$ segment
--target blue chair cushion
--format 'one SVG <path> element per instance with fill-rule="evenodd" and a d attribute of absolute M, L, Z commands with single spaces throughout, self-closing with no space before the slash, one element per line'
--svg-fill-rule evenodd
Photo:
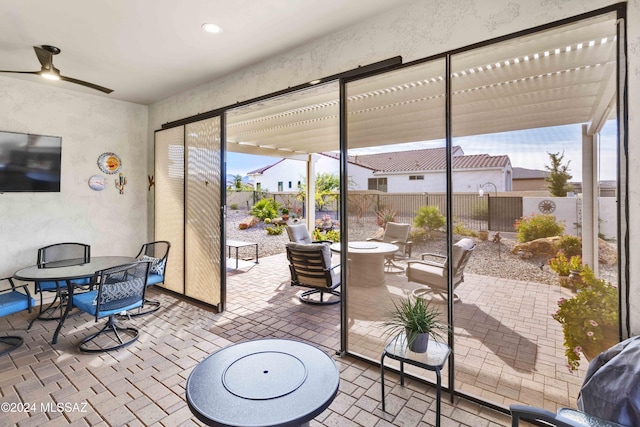
<path fill-rule="evenodd" d="M 0 317 L 12 314 L 21 311 L 29 309 L 29 297 L 21 292 L 16 291 L 13 291 L 1 294 L 0 295 Z M 35 306 L 35 300 L 31 297 L 31 306 Z"/>
<path fill-rule="evenodd" d="M 147 286 L 152 285 L 153 285 L 164 282 L 164 278 L 163 275 L 157 274 L 151 274 L 151 272 L 148 276 L 147 282 Z"/>
<path fill-rule="evenodd" d="M 75 295 L 73 297 L 73 304 L 81 310 L 94 316 L 96 316 L 96 311 L 97 305 L 96 301 L 98 294 L 98 290 L 93 291 Z M 139 300 L 134 303 L 128 305 L 114 310 L 107 310 L 99 312 L 97 317 L 100 318 L 109 316 L 115 314 L 142 306 L 142 301 Z"/>
<path fill-rule="evenodd" d="M 45 281 L 43 282 L 38 282 L 38 284 L 40 291 L 56 291 L 57 287 L 55 281 Z M 90 277 L 86 277 L 88 278 L 75 279 L 71 281 L 74 284 L 81 285 L 85 285 L 90 283 Z M 59 288 L 66 288 L 66 281 L 58 281 Z"/>

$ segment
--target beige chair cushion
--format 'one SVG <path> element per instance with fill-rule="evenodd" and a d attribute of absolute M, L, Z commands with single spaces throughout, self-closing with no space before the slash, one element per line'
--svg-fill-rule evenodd
<path fill-rule="evenodd" d="M 406 273 L 410 276 L 410 280 L 415 282 L 428 284 L 440 288 L 446 288 L 447 284 L 446 275 L 446 268 L 415 262 L 411 262 Z"/>
<path fill-rule="evenodd" d="M 299 224 L 293 224 L 286 227 L 289 238 L 291 242 L 299 243 L 304 244 L 312 244 L 312 239 L 306 226 L 303 222 Z"/>
<path fill-rule="evenodd" d="M 332 252 L 328 243 L 315 243 L 303 244 L 290 242 L 286 245 L 292 249 L 302 252 L 316 252 L 320 251 L 324 260 L 325 267 L 330 269 L 332 285 L 340 284 L 340 269 L 339 267 L 331 269 L 332 257 Z M 327 286 L 326 281 L 322 280 L 315 281 L 310 279 L 308 284 L 315 286 Z"/>

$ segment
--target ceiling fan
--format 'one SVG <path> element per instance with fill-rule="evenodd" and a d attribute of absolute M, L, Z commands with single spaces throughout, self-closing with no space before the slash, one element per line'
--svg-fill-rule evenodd
<path fill-rule="evenodd" d="M 40 71 L 22 71 L 0 70 L 0 72 L 7 73 L 30 74 L 35 74 L 50 80 L 61 80 L 91 88 L 108 94 L 114 91 L 113 90 L 91 83 L 61 75 L 59 70 L 53 64 L 53 56 L 58 54 L 62 51 L 55 46 L 47 45 L 40 46 L 33 46 L 37 57 L 42 67 Z"/>

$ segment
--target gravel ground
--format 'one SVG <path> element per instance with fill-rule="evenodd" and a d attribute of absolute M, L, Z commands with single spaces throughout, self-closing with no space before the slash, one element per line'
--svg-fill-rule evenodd
<path fill-rule="evenodd" d="M 490 240 L 484 241 L 475 238 L 477 246 L 465 271 L 469 273 L 501 278 L 525 280 L 556 285 L 558 281 L 558 275 L 548 267 L 548 257 L 534 257 L 530 259 L 523 260 L 510 252 L 516 244 L 515 233 L 500 232 L 502 238 L 499 243 L 495 243 Z M 238 224 L 249 214 L 245 211 L 232 211 L 227 216 L 227 239 L 258 242 L 260 258 L 284 252 L 285 245 L 289 241 L 286 231 L 281 235 L 268 235 L 265 230 L 265 225 L 262 221 L 252 228 L 244 230 L 238 229 Z M 413 257 L 417 258 L 419 254 L 426 252 L 442 254 L 446 253 L 446 247 L 444 234 L 438 233 L 433 235 L 431 240 L 413 246 Z M 350 228 L 351 240 L 363 240 L 373 235 L 379 228 L 374 224 L 369 225 L 355 224 Z M 600 277 L 617 284 L 617 265 L 608 265 L 600 264 Z M 494 236 L 491 232 L 490 239 Z"/>

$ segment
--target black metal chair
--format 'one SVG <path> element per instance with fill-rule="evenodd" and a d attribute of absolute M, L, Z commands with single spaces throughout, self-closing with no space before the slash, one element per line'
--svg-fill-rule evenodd
<path fill-rule="evenodd" d="M 9 277 L 0 279 L 0 313 L 0 317 L 7 316 L 25 310 L 31 311 L 32 306 L 35 305 L 35 301 L 31 296 L 26 284 L 22 285 L 16 286 L 12 278 Z M 0 336 L 0 342 L 3 346 L 0 349 L 0 356 L 8 353 L 19 347 L 23 344 L 23 338 L 19 336 L 9 335 L 4 336 Z M 8 283 L 8 287 L 4 284 Z"/>
<path fill-rule="evenodd" d="M 109 317 L 102 330 L 83 339 L 79 346 L 80 351 L 90 353 L 104 352 L 118 349 L 131 344 L 139 338 L 139 332 L 136 328 L 119 326 L 115 316 L 124 311 L 135 309 L 143 305 L 146 288 L 146 284 L 150 267 L 150 262 L 136 262 L 96 272 L 92 282 L 98 289 L 73 296 L 73 304 L 81 310 L 95 317 L 96 323 L 100 318 Z"/>
<path fill-rule="evenodd" d="M 340 284 L 340 264 L 331 266 L 331 251 L 328 244 L 309 244 L 287 243 L 286 248 L 287 257 L 290 263 L 291 281 L 291 286 L 300 286 L 312 289 L 303 292 L 299 297 L 303 303 L 323 305 L 339 303 L 341 295 L 336 289 Z M 325 301 L 325 294 L 330 295 Z M 319 299 L 311 297 L 319 295 Z"/>
<path fill-rule="evenodd" d="M 150 269 L 146 285 L 149 286 L 164 283 L 166 275 L 166 270 L 171 243 L 167 241 L 156 241 L 143 244 L 139 252 L 136 256 L 140 261 L 145 261 L 150 263 Z M 146 299 L 145 298 L 143 306 L 138 309 L 134 312 L 129 312 L 128 315 L 134 317 L 145 315 L 158 311 L 160 307 L 160 302 Z"/>
<path fill-rule="evenodd" d="M 67 242 L 54 244 L 38 249 L 37 262 L 38 267 L 43 268 L 51 268 L 81 264 L 85 263 L 90 261 L 90 245 L 81 243 Z M 59 320 L 65 303 L 67 283 L 63 281 L 44 281 L 35 283 L 35 293 L 40 295 L 40 301 L 39 312 L 31 321 L 28 328 L 30 328 L 35 320 Z M 55 296 L 52 302 L 45 307 L 43 299 L 44 292 L 54 292 Z M 75 284 L 84 285 L 89 284 L 90 278 L 77 279 L 72 281 Z M 54 316 L 53 313 L 58 307 L 60 310 L 60 316 Z"/>

